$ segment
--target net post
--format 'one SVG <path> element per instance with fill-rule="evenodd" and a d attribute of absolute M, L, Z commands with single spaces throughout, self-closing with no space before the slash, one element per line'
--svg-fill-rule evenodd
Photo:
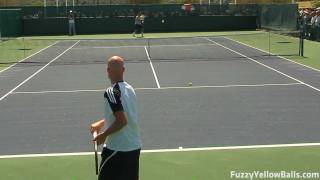
<path fill-rule="evenodd" d="M 23 38 L 23 46 L 24 58 L 26 57 L 26 49 L 25 42 L 25 38 L 23 36 L 22 40 Z"/>
<path fill-rule="evenodd" d="M 303 57 L 304 55 L 304 32 L 302 31 L 300 31 L 299 40 L 299 56 Z"/>
<path fill-rule="evenodd" d="M 271 53 L 271 34 L 269 29 L 268 34 L 268 48 L 269 54 L 268 54 L 270 57 Z"/>
<path fill-rule="evenodd" d="M 147 48 L 150 59 L 151 59 L 151 55 L 150 46 L 150 40 L 151 39 L 147 38 Z"/>

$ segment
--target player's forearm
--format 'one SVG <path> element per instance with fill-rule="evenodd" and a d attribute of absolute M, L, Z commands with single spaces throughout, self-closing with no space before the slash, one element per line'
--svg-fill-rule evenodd
<path fill-rule="evenodd" d="M 127 125 L 127 119 L 123 112 L 122 111 L 120 115 L 120 113 L 116 113 L 116 119 L 112 125 L 107 129 L 105 130 L 104 134 L 106 137 L 118 131 L 119 131 Z"/>
<path fill-rule="evenodd" d="M 107 136 L 108 136 L 120 130 L 124 127 L 126 126 L 126 124 L 120 123 L 116 121 L 116 122 L 113 123 L 109 128 L 105 130 L 104 135 Z"/>

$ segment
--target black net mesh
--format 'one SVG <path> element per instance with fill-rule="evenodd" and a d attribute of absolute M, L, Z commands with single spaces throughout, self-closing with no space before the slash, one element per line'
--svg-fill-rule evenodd
<path fill-rule="evenodd" d="M 295 56 L 299 54 L 299 32 L 295 31 L 258 31 L 249 33 L 237 34 L 229 34 L 209 36 L 188 37 L 153 38 L 149 39 L 145 38 L 127 39 L 34 39 L 26 38 L 4 39 L 0 42 L 0 65 L 4 66 L 15 63 L 24 58 L 28 58 L 18 65 L 42 65 L 47 63 L 67 49 L 71 48 L 51 64 L 54 65 L 91 64 L 104 64 L 107 58 L 116 55 L 124 57 L 128 63 L 147 63 L 151 60 L 156 62 L 159 61 L 175 61 L 179 62 L 198 61 L 225 61 L 244 60 L 246 59 L 228 50 L 224 47 L 237 48 L 243 44 L 266 51 L 266 53 L 259 55 L 272 55 Z M 28 56 L 48 46 L 50 47 L 38 54 L 29 58 Z"/>

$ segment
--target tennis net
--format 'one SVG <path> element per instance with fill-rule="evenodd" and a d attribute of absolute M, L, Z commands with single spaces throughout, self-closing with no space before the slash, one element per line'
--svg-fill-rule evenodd
<path fill-rule="evenodd" d="M 151 61 L 174 61 L 178 62 L 195 61 L 223 61 L 244 60 L 246 59 L 237 54 L 228 50 L 224 46 L 229 47 L 234 50 L 241 49 L 241 43 L 266 51 L 265 53 L 259 52 L 253 49 L 255 53 L 245 54 L 249 56 L 268 56 L 272 55 L 291 56 L 298 56 L 300 43 L 299 38 L 299 32 L 289 31 L 291 32 L 277 31 L 258 31 L 253 32 L 238 34 L 229 33 L 211 36 L 183 37 L 155 38 L 119 39 L 34 39 L 30 38 L 4 39 L 0 40 L 0 66 L 7 66 L 27 57 L 45 47 L 55 44 L 43 52 L 41 58 L 36 58 L 32 57 L 28 58 L 24 61 L 19 63 L 19 65 L 42 65 L 49 62 L 60 53 L 67 49 L 77 42 L 78 43 L 51 64 L 54 65 L 91 64 L 98 64 L 105 63 L 107 58 L 114 55 L 118 55 L 124 57 L 128 63 L 143 63 Z"/>

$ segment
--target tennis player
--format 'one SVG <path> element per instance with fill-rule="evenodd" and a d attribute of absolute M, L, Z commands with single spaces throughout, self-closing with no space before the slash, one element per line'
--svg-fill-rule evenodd
<path fill-rule="evenodd" d="M 141 12 L 139 12 L 135 17 L 135 24 L 134 28 L 133 37 L 136 37 L 136 34 L 141 33 L 141 37 L 143 37 L 143 33 L 142 31 L 144 20 L 144 15 L 142 20 Z"/>
<path fill-rule="evenodd" d="M 141 27 L 141 37 L 144 37 L 144 27 L 145 15 L 143 14 L 140 15 Z"/>
<path fill-rule="evenodd" d="M 113 56 L 108 60 L 107 67 L 107 73 L 112 85 L 108 88 L 104 94 L 105 104 L 105 119 L 106 129 L 93 140 L 97 142 L 98 146 L 104 143 L 101 158 L 100 170 L 98 180 L 139 180 L 139 162 L 141 143 L 138 121 L 137 98 L 134 90 L 131 85 L 124 81 L 124 74 L 125 70 L 123 57 Z"/>

